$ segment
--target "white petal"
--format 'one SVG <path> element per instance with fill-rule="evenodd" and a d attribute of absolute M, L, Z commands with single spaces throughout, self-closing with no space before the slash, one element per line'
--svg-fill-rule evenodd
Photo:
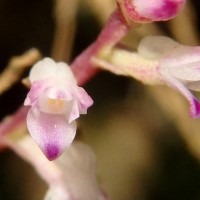
<path fill-rule="evenodd" d="M 163 36 L 147 36 L 141 41 L 138 47 L 138 53 L 142 56 L 149 59 L 158 59 L 161 57 L 165 54 L 176 48 L 178 45 L 179 47 L 179 43 L 175 41 L 170 38 Z"/>
<path fill-rule="evenodd" d="M 29 79 L 31 83 L 32 83 L 37 80 L 40 80 L 48 78 L 54 75 L 55 75 L 57 68 L 56 64 L 52 59 L 48 58 L 44 58 L 44 59 L 36 63 L 32 68 L 30 72 Z"/>
<path fill-rule="evenodd" d="M 196 81 L 200 80 L 200 47 L 192 47 L 180 45 L 180 46 L 175 49 L 175 50 L 170 52 L 167 56 L 162 59 L 161 60 L 159 66 L 163 70 L 164 70 L 172 76 L 176 77 L 176 78 L 188 81 Z"/>
<path fill-rule="evenodd" d="M 200 80 L 200 60 L 199 62 L 195 62 L 184 65 L 177 67 L 173 67 L 175 68 L 169 67 L 167 70 L 167 72 L 172 76 L 185 81 L 196 81 Z"/>
<path fill-rule="evenodd" d="M 53 60 L 50 58 L 44 58 L 44 59 L 35 64 L 32 68 L 30 72 L 29 78 L 31 83 L 32 83 L 37 80 L 47 79 L 48 78 L 53 76 L 58 78 L 56 79 L 63 79 L 63 78 L 71 82 L 76 83 L 76 81 L 74 77 L 72 72 L 67 64 L 63 62 L 57 63 Z"/>
<path fill-rule="evenodd" d="M 57 76 L 60 77 L 66 78 L 68 80 L 73 83 L 76 83 L 76 80 L 70 68 L 67 64 L 63 62 L 58 62 L 60 63 L 57 63 L 58 70 L 57 71 Z"/>

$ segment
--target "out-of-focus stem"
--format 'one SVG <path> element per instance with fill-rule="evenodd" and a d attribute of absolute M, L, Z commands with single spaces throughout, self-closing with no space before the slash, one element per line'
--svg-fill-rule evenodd
<path fill-rule="evenodd" d="M 165 88 L 161 86 L 158 86 L 154 87 L 150 87 L 148 91 L 149 93 L 159 105 L 162 110 L 170 120 L 171 122 L 175 124 L 175 125 L 180 132 L 181 136 L 185 139 L 188 149 L 200 160 L 200 119 L 192 119 L 188 116 L 187 111 L 186 103 L 179 94 L 168 88 Z"/>
<path fill-rule="evenodd" d="M 8 65 L 5 69 L 0 76 L 0 94 L 7 90 L 17 81 L 18 81 L 24 70 L 32 65 L 41 58 L 41 53 L 36 49 L 32 49 L 19 56 L 12 57 Z M 2 138 L 5 135 L 10 133 L 19 126 L 23 124 L 24 124 L 25 127 L 26 117 L 28 110 L 26 107 L 22 106 L 17 111 L 13 116 L 7 117 L 0 123 L 0 149 L 2 149 L 7 145 L 3 143 Z"/>
<path fill-rule="evenodd" d="M 23 123 L 25 124 L 26 121 L 25 121 L 27 114 L 29 108 L 24 106 L 21 107 L 17 110 L 15 114 L 9 117 L 7 117 L 1 122 L 0 127 L 0 138 L 5 135 L 13 131 L 16 127 L 21 125 Z"/>
<path fill-rule="evenodd" d="M 115 7 L 115 2 L 111 0 L 85 0 L 85 5 L 86 3 L 89 8 L 90 8 L 91 12 L 93 12 L 96 17 L 101 24 L 105 22 L 108 18 L 112 12 L 114 7 Z M 104 12 L 101 11 L 103 10 Z"/>
<path fill-rule="evenodd" d="M 66 0 L 55 0 L 55 15 L 56 27 L 53 45 L 52 52 L 52 58 L 58 61 L 66 61 L 68 62 L 70 58 L 75 34 L 76 25 L 76 21 L 75 21 L 77 10 L 78 10 L 79 0 L 72 0 L 74 1 Z"/>
<path fill-rule="evenodd" d="M 171 20 L 167 23 L 169 25 L 169 29 L 176 40 L 183 44 L 188 45 L 198 45 L 200 40 L 199 41 L 199 37 L 197 27 L 197 18 L 196 18 L 194 9 L 192 3 L 189 1 L 187 1 L 186 5 L 181 13 L 175 18 Z"/>
<path fill-rule="evenodd" d="M 79 85 L 81 85 L 88 81 L 88 80 L 98 72 L 98 69 L 94 67 L 91 61 L 91 58 L 99 53 L 107 52 L 111 50 L 128 32 L 131 28 L 127 25 L 125 20 L 119 9 L 117 8 L 111 16 L 103 29 L 94 43 L 90 45 L 87 49 L 74 60 L 71 65 L 72 70 L 76 78 Z"/>
<path fill-rule="evenodd" d="M 0 95 L 5 91 L 9 89 L 15 82 L 17 82 L 24 71 L 24 70 L 32 65 L 41 58 L 41 56 L 40 52 L 36 49 L 32 49 L 19 56 L 16 56 L 10 59 L 8 66 L 5 69 L 0 75 Z"/>

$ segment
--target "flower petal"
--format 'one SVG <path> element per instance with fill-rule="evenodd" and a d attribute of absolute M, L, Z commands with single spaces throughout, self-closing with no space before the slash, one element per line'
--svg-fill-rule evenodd
<path fill-rule="evenodd" d="M 40 112 L 36 106 L 33 106 L 29 111 L 27 117 L 27 123 L 28 129 L 31 135 L 36 142 L 40 147 L 43 152 L 49 160 L 53 160 L 60 156 L 66 147 L 68 147 L 72 142 L 75 136 L 76 130 L 76 123 L 74 120 L 73 122 L 69 124 L 66 119 L 67 118 L 63 115 L 53 114 L 49 114 L 41 112 Z"/>
<path fill-rule="evenodd" d="M 74 82 L 72 83 L 76 83 L 76 81 L 74 77 L 72 72 L 67 64 L 62 62 L 58 63 L 57 63 L 53 60 L 50 58 L 44 58 L 44 59 L 40 61 L 34 65 L 30 72 L 29 78 L 31 83 L 32 83 L 37 80 L 40 80 L 48 78 L 52 76 L 56 76 L 58 78 L 62 78 L 69 79 L 67 80 Z"/>
<path fill-rule="evenodd" d="M 200 61 L 196 62 L 195 62 L 187 64 L 173 68 L 170 67 L 167 69 L 168 73 L 175 77 L 184 81 L 196 81 L 200 80 Z"/>
<path fill-rule="evenodd" d="M 178 80 L 172 77 L 166 73 L 161 71 L 162 80 L 169 86 L 181 93 L 188 101 L 190 105 L 190 115 L 192 118 L 196 118 L 200 116 L 200 104 L 199 102 L 185 86 Z"/>
<path fill-rule="evenodd" d="M 75 87 L 75 95 L 77 99 L 78 103 L 79 110 L 80 114 L 86 114 L 87 112 L 88 106 L 89 108 L 92 104 L 93 106 L 93 101 L 92 99 L 83 88 L 79 87 Z"/>
<path fill-rule="evenodd" d="M 66 79 L 72 83 L 76 83 L 75 84 L 77 83 L 75 78 L 70 68 L 67 64 L 63 62 L 59 62 L 58 64 L 57 62 L 57 66 L 58 68 L 57 73 L 56 75 L 60 77 L 62 77 Z"/>
<path fill-rule="evenodd" d="M 76 101 L 74 100 L 72 103 L 71 110 L 68 111 L 66 116 L 68 121 L 68 123 L 70 123 L 80 117 L 79 109 Z"/>
<path fill-rule="evenodd" d="M 44 58 L 44 59 L 36 63 L 32 68 L 30 72 L 29 79 L 32 84 L 35 81 L 45 79 L 50 77 L 54 75 L 55 75 L 57 68 L 56 64 L 52 59 L 48 58 Z"/>
<path fill-rule="evenodd" d="M 173 51 L 161 60 L 160 63 L 161 68 L 164 69 L 173 76 L 179 79 L 185 80 L 188 81 L 196 81 L 200 80 L 200 47 L 192 47 L 180 45 L 179 47 L 178 47 Z"/>
<path fill-rule="evenodd" d="M 171 50 L 175 49 L 176 47 L 180 45 L 179 43 L 175 41 L 168 37 L 162 36 L 148 36 L 143 39 L 142 40 L 139 44 L 138 49 L 138 53 L 142 56 L 149 59 L 158 59 L 165 54 L 171 52 Z"/>
<path fill-rule="evenodd" d="M 34 81 L 34 82 L 31 87 L 30 91 L 28 93 L 24 103 L 25 106 L 32 105 L 32 103 L 34 103 L 40 95 L 45 89 L 47 86 L 47 82 L 42 80 L 38 81 Z"/>

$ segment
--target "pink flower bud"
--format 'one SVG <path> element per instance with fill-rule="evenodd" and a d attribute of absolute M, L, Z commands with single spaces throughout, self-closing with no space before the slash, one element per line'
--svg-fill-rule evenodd
<path fill-rule="evenodd" d="M 145 23 L 155 21 L 165 21 L 170 19 L 176 16 L 182 9 L 185 3 L 185 0 L 117 0 L 117 3 L 120 8 L 124 14 L 125 18 L 129 21 L 132 21 L 140 23 Z"/>

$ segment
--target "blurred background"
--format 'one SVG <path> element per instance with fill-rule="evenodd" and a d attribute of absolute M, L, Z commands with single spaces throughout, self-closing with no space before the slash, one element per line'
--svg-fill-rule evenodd
<path fill-rule="evenodd" d="M 191 119 L 188 115 L 188 104 L 182 96 L 164 86 L 146 86 L 131 78 L 116 76 L 107 72 L 101 72 L 84 86 L 95 102 L 94 106 L 90 109 L 88 115 L 84 116 L 79 120 L 80 126 L 80 138 L 92 147 L 96 155 L 97 175 L 101 186 L 107 193 L 111 200 L 193 200 L 200 200 L 200 119 Z M 18 1 L 0 0 L 0 69 L 2 73 L 12 56 L 20 55 L 32 47 L 40 50 L 43 56 L 51 56 L 57 60 L 62 60 L 69 63 L 90 44 L 94 41 L 102 27 L 115 7 L 115 0 L 77 0 L 72 2 L 63 0 L 65 6 L 59 6 L 59 0 L 36 0 L 32 1 L 22 0 Z M 31 166 L 21 159 L 10 150 L 2 150 L 0 154 L 0 200 L 38 200 L 42 198 L 47 188 L 45 184 L 38 176 Z M 122 42 L 134 50 L 141 38 L 147 35 L 167 35 L 186 45 L 199 45 L 200 15 L 200 2 L 197 0 L 187 1 L 185 9 L 178 17 L 170 21 L 144 25 L 132 31 Z M 28 90 L 23 86 L 19 80 L 15 85 L 0 96 L 0 119 L 15 112 L 18 107 L 22 105 Z M 27 76 L 29 71 L 27 68 L 21 78 Z"/>

